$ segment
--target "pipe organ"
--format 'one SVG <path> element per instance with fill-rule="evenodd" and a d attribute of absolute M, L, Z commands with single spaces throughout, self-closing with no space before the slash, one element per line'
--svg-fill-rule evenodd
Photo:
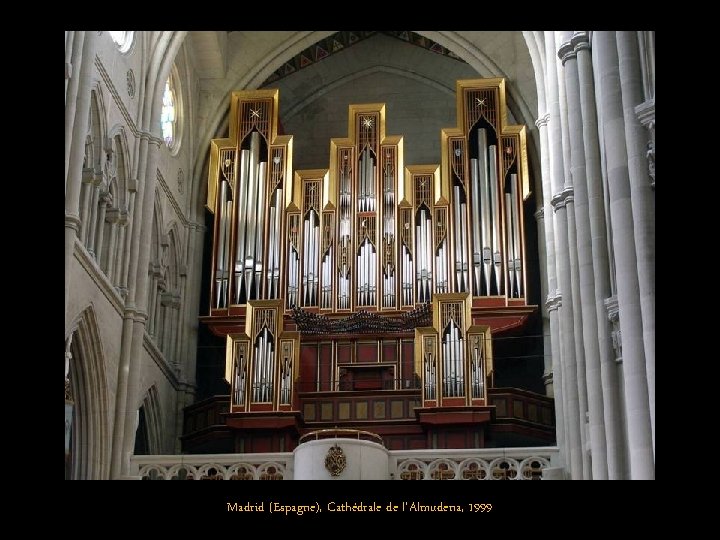
<path fill-rule="evenodd" d="M 349 373 L 388 373 L 379 390 L 414 391 L 421 411 L 452 407 L 486 407 L 493 378 L 492 331 L 521 326 L 534 307 L 525 303 L 526 288 L 523 201 L 529 195 L 525 127 L 506 125 L 504 79 L 482 79 L 457 82 L 458 125 L 441 132 L 441 165 L 404 165 L 402 137 L 385 135 L 385 104 L 349 105 L 348 137 L 330 139 L 330 168 L 292 171 L 292 136 L 278 135 L 278 90 L 262 90 L 232 93 L 229 138 L 212 140 L 207 207 L 215 213 L 210 316 L 202 318 L 218 335 L 227 336 L 226 378 L 231 385 L 231 414 L 286 412 L 303 417 L 303 392 L 329 392 L 354 389 L 342 378 Z"/>

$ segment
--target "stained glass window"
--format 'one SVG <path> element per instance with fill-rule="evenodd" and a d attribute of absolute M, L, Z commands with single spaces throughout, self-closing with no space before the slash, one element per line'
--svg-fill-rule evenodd
<path fill-rule="evenodd" d="M 171 78 L 167 79 L 163 96 L 163 104 L 161 114 L 161 122 L 163 137 L 167 146 L 171 146 L 175 135 L 176 115 L 174 90 L 171 84 Z"/>
<path fill-rule="evenodd" d="M 130 31 L 108 31 L 110 36 L 113 41 L 117 46 L 122 53 L 127 52 L 132 44 L 134 32 Z"/>

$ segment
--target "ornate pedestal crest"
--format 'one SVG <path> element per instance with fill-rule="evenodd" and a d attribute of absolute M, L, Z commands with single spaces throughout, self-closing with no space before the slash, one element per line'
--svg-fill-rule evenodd
<path fill-rule="evenodd" d="M 339 476 L 346 467 L 346 457 L 341 447 L 336 444 L 328 450 L 328 452 L 325 461 L 325 466 L 332 476 Z"/>

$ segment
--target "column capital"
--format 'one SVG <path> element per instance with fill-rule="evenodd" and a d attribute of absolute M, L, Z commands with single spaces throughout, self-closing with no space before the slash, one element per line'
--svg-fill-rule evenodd
<path fill-rule="evenodd" d="M 561 61 L 563 66 L 565 65 L 566 61 L 576 58 L 576 53 L 572 41 L 568 41 L 560 45 L 557 53 L 558 57 Z"/>
<path fill-rule="evenodd" d="M 114 197 L 110 191 L 101 191 L 99 198 L 100 202 L 104 203 L 106 205 L 111 207 L 112 206 Z"/>
<path fill-rule="evenodd" d="M 562 194 L 566 205 L 570 203 L 574 202 L 574 187 L 572 186 L 567 186 L 563 189 Z"/>
<path fill-rule="evenodd" d="M 655 102 L 654 98 L 652 98 L 636 106 L 635 109 L 636 114 L 640 123 L 650 129 L 654 128 L 655 122 Z"/>
<path fill-rule="evenodd" d="M 543 221 L 544 219 L 544 209 L 545 208 L 541 207 L 534 213 L 534 216 L 537 222 Z"/>
<path fill-rule="evenodd" d="M 82 181 L 82 183 L 87 184 L 88 184 L 92 183 L 94 178 L 95 172 L 94 168 L 92 166 L 90 167 L 83 167 L 81 175 Z"/>
<path fill-rule="evenodd" d="M 107 222 L 112 224 L 116 223 L 120 220 L 120 216 L 121 210 L 117 207 L 110 207 L 106 212 L 105 218 Z"/>
<path fill-rule="evenodd" d="M 575 31 L 571 39 L 571 43 L 573 46 L 576 53 L 581 50 L 591 50 L 589 36 L 588 32 L 584 31 Z"/>
<path fill-rule="evenodd" d="M 545 387 L 553 384 L 553 371 L 551 371 L 544 374 L 543 373 L 542 379 L 544 383 Z"/>
<path fill-rule="evenodd" d="M 541 116 L 535 121 L 535 125 L 539 128 L 543 127 L 547 125 L 550 117 L 549 113 L 544 114 L 546 115 Z"/>
<path fill-rule="evenodd" d="M 619 321 L 619 307 L 618 300 L 616 295 L 606 299 L 604 302 L 607 312 L 609 321 L 614 323 Z"/>
<path fill-rule="evenodd" d="M 115 287 L 118 293 L 124 301 L 127 297 L 128 293 L 128 288 L 124 286 L 117 286 Z"/>
<path fill-rule="evenodd" d="M 546 307 L 549 312 L 556 310 L 561 307 L 562 303 L 562 296 L 557 290 L 554 296 L 548 295 L 546 301 Z"/>

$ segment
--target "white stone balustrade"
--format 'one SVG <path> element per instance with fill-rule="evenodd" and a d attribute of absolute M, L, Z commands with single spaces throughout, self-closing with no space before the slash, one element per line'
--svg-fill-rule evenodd
<path fill-rule="evenodd" d="M 451 449 L 389 451 L 387 479 L 402 480 L 532 480 L 564 477 L 563 471 L 558 469 L 559 452 L 557 447 L 529 447 L 525 448 Z M 133 456 L 131 462 L 131 479 L 186 480 L 294 480 L 294 452 L 278 453 L 187 455 L 155 455 Z"/>

